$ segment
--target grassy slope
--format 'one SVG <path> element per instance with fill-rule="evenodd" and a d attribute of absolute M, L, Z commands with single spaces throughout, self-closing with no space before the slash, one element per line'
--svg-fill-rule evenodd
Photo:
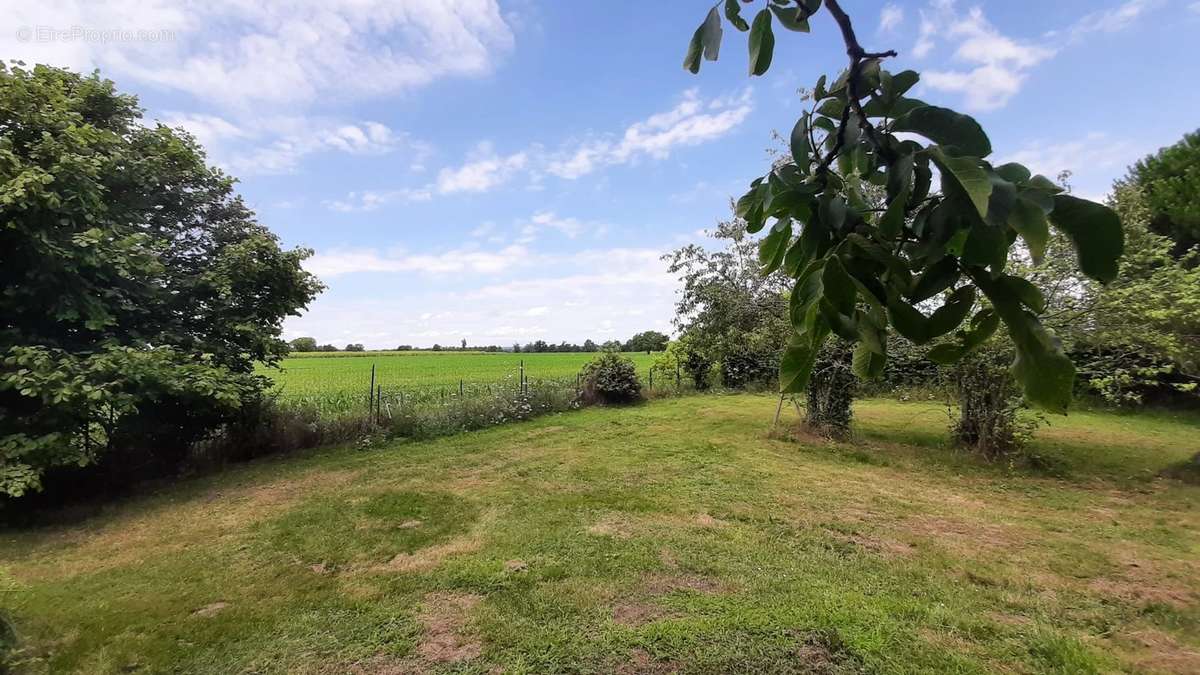
<path fill-rule="evenodd" d="M 0 557 L 10 588 L 4 597 L 39 671 L 326 672 L 505 671 L 699 672 L 987 671 L 1200 670 L 1200 488 L 1154 477 L 1158 470 L 1195 452 L 1196 420 L 1078 413 L 1039 433 L 1038 450 L 1056 467 L 1057 479 L 984 465 L 942 448 L 945 412 L 929 404 L 866 402 L 858 407 L 860 441 L 852 447 L 766 437 L 774 402 L 768 397 L 730 396 L 659 401 L 633 410 L 589 410 L 462 436 L 364 451 L 334 450 L 303 458 L 258 463 L 115 507 L 78 525 L 3 534 Z"/>

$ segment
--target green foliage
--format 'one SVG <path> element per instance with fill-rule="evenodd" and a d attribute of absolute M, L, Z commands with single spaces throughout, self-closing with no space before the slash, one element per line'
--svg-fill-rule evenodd
<path fill-rule="evenodd" d="M 624 404 L 642 400 L 641 384 L 637 376 L 636 367 L 633 361 L 617 352 L 603 352 L 582 368 L 581 375 L 583 385 L 582 400 L 587 403 Z"/>
<path fill-rule="evenodd" d="M 257 397 L 264 382 L 252 374 L 256 362 L 273 363 L 287 352 L 280 335 L 281 320 L 309 303 L 321 286 L 299 266 L 309 251 L 284 251 L 233 191 L 233 179 L 206 165 L 203 153 L 190 136 L 163 126 L 143 127 L 135 98 L 117 93 L 110 81 L 43 66 L 28 69 L 0 65 L 0 213 L 0 288 L 0 360 L 0 493 L 12 496 L 40 487 L 42 474 L 52 467 L 93 464 L 118 450 L 140 446 L 153 456 L 177 451 Z"/>
<path fill-rule="evenodd" d="M 300 337 L 289 342 L 289 350 L 292 352 L 298 352 L 303 353 L 316 352 L 318 347 L 317 342 L 313 337 Z"/>
<path fill-rule="evenodd" d="M 959 405 L 958 415 L 951 426 L 951 435 L 955 441 L 989 459 L 1011 458 L 1021 451 L 1031 438 L 1038 422 L 1037 418 L 1022 414 L 1022 401 L 1013 378 L 1004 365 L 1012 359 L 1011 350 L 1000 347 L 990 347 L 975 352 L 955 364 L 952 373 Z"/>
<path fill-rule="evenodd" d="M 719 224 L 711 234 L 725 246 L 715 251 L 696 245 L 685 246 L 666 256 L 669 271 L 681 278 L 683 288 L 676 306 L 676 320 L 685 348 L 683 367 L 698 390 L 708 387 L 711 368 L 719 366 L 724 386 L 737 388 L 772 382 L 781 357 L 781 347 L 789 333 L 786 295 L 788 280 L 781 270 L 763 276 L 757 270 L 768 244 L 760 246 L 747 235 L 745 221 L 736 218 Z"/>
<path fill-rule="evenodd" d="M 809 17 L 825 5 L 841 30 L 850 59 L 849 67 L 831 82 L 823 76 L 812 90 L 813 107 L 801 115 L 787 140 L 792 157 L 775 163 L 737 202 L 736 212 L 750 234 L 771 225 L 760 246 L 759 262 L 765 275 L 781 270 L 794 280 L 789 311 L 792 333 L 782 358 L 780 378 L 783 391 L 802 391 L 809 383 L 818 353 L 830 334 L 861 345 L 855 371 L 871 377 L 885 370 L 887 337 L 891 329 L 919 345 L 958 329 L 981 301 L 994 307 L 994 314 L 982 314 L 950 344 L 935 346 L 937 360 L 950 363 L 977 348 L 994 329 L 993 316 L 1005 325 L 1017 348 L 1013 370 L 1031 404 L 1064 413 L 1072 393 L 1075 369 L 1057 340 L 1039 322 L 1035 296 L 1021 279 L 1004 271 L 1019 236 L 1039 258 L 1045 247 L 1050 222 L 1074 244 L 1081 269 L 1091 280 L 1113 282 L 1124 243 L 1120 220 L 1109 207 L 1065 195 L 1053 182 L 1015 163 L 995 166 L 986 160 L 993 150 L 985 131 L 969 116 L 903 96 L 920 79 L 916 72 L 888 73 L 880 64 L 895 52 L 869 53 L 859 45 L 850 22 L 838 1 L 769 1 L 749 29 L 750 74 L 763 75 L 771 65 L 774 43 L 772 16 L 788 29 L 807 32 Z M 872 188 L 883 188 L 882 209 L 867 198 Z M 915 134 L 931 141 L 924 145 L 901 134 Z M 933 172 L 939 173 L 939 191 L 931 191 Z M 719 40 L 720 32 L 708 27 L 706 37 Z M 705 23 L 720 16 L 713 10 Z"/>
<path fill-rule="evenodd" d="M 1140 403 L 1148 397 L 1158 400 L 1185 398 L 1195 401 L 1200 374 L 1200 248 L 1180 253 L 1178 243 L 1153 231 L 1153 216 L 1140 183 L 1121 181 L 1114 186 L 1112 205 L 1124 225 L 1126 243 L 1121 275 L 1112 283 L 1101 286 L 1081 273 L 1070 252 L 1071 242 L 1058 232 L 1050 236 L 1042 265 L 1032 265 L 1018 256 L 1010 264 L 1044 290 L 1042 320 L 1064 341 L 1066 349 L 1080 366 L 1080 383 L 1112 403 Z"/>
<path fill-rule="evenodd" d="M 1181 141 L 1139 161 L 1131 171 L 1127 181 L 1141 186 L 1150 216 L 1151 229 L 1156 233 L 1171 238 L 1176 244 L 1175 252 L 1180 255 L 1200 243 L 1200 184 L 1200 131 L 1184 135 Z"/>
<path fill-rule="evenodd" d="M 668 335 L 655 331 L 646 331 L 633 335 L 623 346 L 623 351 L 634 352 L 657 352 L 666 349 L 669 339 Z"/>

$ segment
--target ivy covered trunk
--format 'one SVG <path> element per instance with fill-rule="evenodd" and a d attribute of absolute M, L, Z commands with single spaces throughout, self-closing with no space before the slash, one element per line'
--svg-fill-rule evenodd
<path fill-rule="evenodd" d="M 1011 356 L 998 350 L 984 350 L 958 362 L 954 374 L 960 411 L 958 420 L 952 424 L 951 433 L 957 443 L 976 452 L 990 460 L 1013 454 L 1020 450 L 1033 430 L 1034 424 L 1020 419 L 1019 413 L 1022 405 L 1021 396 L 1007 366 Z"/>
<path fill-rule="evenodd" d="M 845 439 L 849 437 L 853 398 L 856 391 L 857 381 L 852 370 L 852 345 L 839 340 L 827 343 L 816 363 L 806 394 L 806 408 L 805 425 L 810 431 L 834 439 Z"/>

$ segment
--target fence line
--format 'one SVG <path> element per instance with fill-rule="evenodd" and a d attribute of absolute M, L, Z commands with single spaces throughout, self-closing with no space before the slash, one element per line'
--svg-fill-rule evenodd
<path fill-rule="evenodd" d="M 432 373 L 425 378 L 382 368 L 372 361 L 370 371 L 362 373 L 360 382 L 367 385 L 366 410 L 373 419 L 378 420 L 415 407 L 460 405 L 464 402 L 513 395 L 529 399 L 559 395 L 580 396 L 583 386 L 581 375 L 537 377 L 536 371 L 521 359 L 513 370 L 499 377 L 470 378 L 452 372 Z M 346 393 L 355 389 L 352 376 L 345 387 L 327 391 L 312 387 L 311 381 L 289 391 L 288 383 L 295 385 L 310 375 L 316 378 L 327 378 L 332 375 L 315 369 L 298 369 L 306 374 L 298 379 L 294 370 L 278 386 L 279 398 L 286 403 L 312 404 L 332 411 L 348 413 L 364 409 L 360 396 Z M 679 394 L 690 388 L 685 386 L 677 365 L 673 378 L 660 376 L 656 380 L 653 365 L 641 367 L 638 376 L 647 395 Z M 392 379 L 399 380 L 399 384 L 392 384 Z M 422 378 L 432 382 L 421 382 Z"/>

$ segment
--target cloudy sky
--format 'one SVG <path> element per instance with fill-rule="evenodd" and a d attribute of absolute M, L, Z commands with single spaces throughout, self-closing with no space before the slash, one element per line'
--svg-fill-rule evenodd
<path fill-rule="evenodd" d="M 711 3 L 699 0 L 629 3 L 539 0 L 321 0 L 281 3 L 245 0 L 0 1 L 7 19 L 0 55 L 102 73 L 139 97 L 148 117 L 190 130 L 208 149 L 211 160 L 241 179 L 241 193 L 286 244 L 316 250 L 308 265 L 329 287 L 304 316 L 287 321 L 287 338 L 310 334 L 323 342 L 361 342 L 372 348 L 468 341 L 475 344 L 622 338 L 645 329 L 669 331 L 676 285 L 659 257 L 680 244 L 703 240 L 703 230 L 728 215 L 728 200 L 765 169 L 772 130 L 790 130 L 802 106 L 795 90 L 843 67 L 844 54 L 835 25 L 823 11 L 809 36 L 779 31 L 774 65 L 765 78 L 748 78 L 745 37 L 727 26 L 721 60 L 694 77 L 680 68 L 687 41 Z M 1200 0 L 906 1 L 842 0 L 868 49 L 896 48 L 901 56 L 889 68 L 921 70 L 918 98 L 972 112 L 989 132 L 999 160 L 1018 160 L 1047 175 L 1070 169 L 1076 193 L 1099 199 L 1130 162 L 1195 128 L 1200 91 L 1195 85 L 1193 44 L 1200 33 Z"/>

